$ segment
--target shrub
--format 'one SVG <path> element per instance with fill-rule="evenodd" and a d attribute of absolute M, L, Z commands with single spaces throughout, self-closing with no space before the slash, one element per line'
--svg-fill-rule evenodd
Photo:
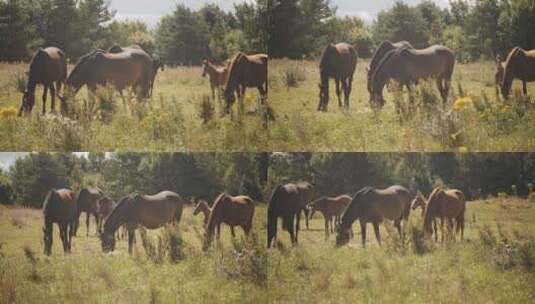
<path fill-rule="evenodd" d="M 286 66 L 282 73 L 282 78 L 284 85 L 288 88 L 293 88 L 298 87 L 300 82 L 302 82 L 306 80 L 306 76 L 303 70 L 298 67 L 298 66 L 294 64 L 291 64 Z"/>
<path fill-rule="evenodd" d="M 168 258 L 171 263 L 175 263 L 184 259 L 185 257 L 184 248 L 185 242 L 177 229 L 166 227 L 154 242 L 148 235 L 145 228 L 139 229 L 143 247 L 144 247 L 147 257 L 153 262 L 157 264 L 161 264 Z"/>

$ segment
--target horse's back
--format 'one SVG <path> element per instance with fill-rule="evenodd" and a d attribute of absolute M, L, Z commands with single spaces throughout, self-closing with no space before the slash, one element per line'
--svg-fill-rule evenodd
<path fill-rule="evenodd" d="M 270 200 L 268 209 L 270 206 L 274 212 L 281 214 L 282 213 L 295 213 L 301 211 L 301 198 L 299 188 L 294 184 L 285 184 L 277 187 L 274 191 Z"/>
<path fill-rule="evenodd" d="M 76 196 L 74 192 L 69 189 L 64 189 L 54 190 L 54 189 L 49 191 L 43 205 L 43 212 L 45 220 L 53 222 L 64 222 L 74 220 L 76 213 L 77 207 L 76 200 Z"/>

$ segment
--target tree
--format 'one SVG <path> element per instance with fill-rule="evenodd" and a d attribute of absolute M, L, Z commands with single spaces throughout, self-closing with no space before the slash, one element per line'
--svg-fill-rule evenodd
<path fill-rule="evenodd" d="M 27 13 L 28 11 L 22 0 L 9 0 L 7 1 L 0 1 L 0 38 L 0 61 L 16 61 L 29 59 L 31 52 L 28 48 L 28 46 L 35 37 L 34 28 L 30 19 Z"/>

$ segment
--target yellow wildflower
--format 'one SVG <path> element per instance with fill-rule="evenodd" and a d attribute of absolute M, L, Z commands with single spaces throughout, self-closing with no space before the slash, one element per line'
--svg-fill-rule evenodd
<path fill-rule="evenodd" d="M 471 97 L 464 97 L 457 99 L 454 104 L 453 107 L 454 110 L 459 111 L 467 109 L 473 106 L 473 101 Z"/>

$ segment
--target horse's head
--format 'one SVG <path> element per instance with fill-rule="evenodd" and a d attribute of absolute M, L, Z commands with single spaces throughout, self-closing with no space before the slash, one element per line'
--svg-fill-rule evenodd
<path fill-rule="evenodd" d="M 420 192 L 418 192 L 412 202 L 411 201 L 412 210 L 414 210 L 418 208 L 420 208 L 424 209 L 426 204 L 425 200 Z"/>
<path fill-rule="evenodd" d="M 339 247 L 346 245 L 349 242 L 351 234 L 350 232 L 350 228 L 345 227 L 341 226 L 343 225 L 337 224 L 336 229 L 336 234 L 337 232 L 336 239 L 336 246 Z"/>
<path fill-rule="evenodd" d="M 230 112 L 230 110 L 236 99 L 234 92 L 231 90 L 225 90 L 224 95 L 226 104 L 225 102 L 225 105 L 224 114 L 229 114 Z"/>
<path fill-rule="evenodd" d="M 515 73 L 518 68 L 522 65 L 523 59 L 525 56 L 525 51 L 519 47 L 515 47 L 510 53 L 507 58 L 504 68 L 503 76 L 501 83 L 501 91 L 503 98 L 507 99 L 510 93 L 513 79 Z"/>
<path fill-rule="evenodd" d="M 208 60 L 203 60 L 202 69 L 202 77 L 206 77 L 207 72 Z"/>
<path fill-rule="evenodd" d="M 115 235 L 112 233 L 110 233 L 104 232 L 100 234 L 101 246 L 104 253 L 108 253 L 114 251 L 115 249 L 116 244 Z"/>
<path fill-rule="evenodd" d="M 31 92 L 27 89 L 23 94 L 20 111 L 19 112 L 19 116 L 22 116 L 23 112 L 25 114 L 30 114 L 35 104 L 35 92 Z"/>
<path fill-rule="evenodd" d="M 372 107 L 376 109 L 381 109 L 384 105 L 386 102 L 382 93 L 382 92 L 376 93 L 378 92 L 371 92 L 370 94 L 370 98 L 369 102 Z"/>

